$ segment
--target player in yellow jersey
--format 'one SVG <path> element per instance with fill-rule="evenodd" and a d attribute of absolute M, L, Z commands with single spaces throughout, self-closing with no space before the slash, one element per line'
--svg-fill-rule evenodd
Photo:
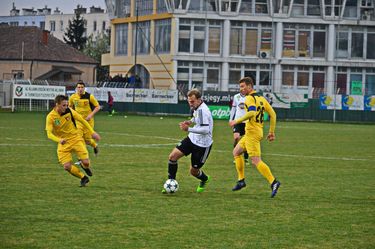
<path fill-rule="evenodd" d="M 46 130 L 48 138 L 58 143 L 57 152 L 59 162 L 63 165 L 64 169 L 74 176 L 75 176 L 81 179 L 81 187 L 84 187 L 89 182 L 89 178 L 82 173 L 72 162 L 72 153 L 75 152 L 77 156 L 81 159 L 82 167 L 89 176 L 92 176 L 92 172 L 90 168 L 90 164 L 88 152 L 84 141 L 77 127 L 79 123 L 88 130 L 91 137 L 98 141 L 100 140 L 100 137 L 83 117 L 75 111 L 70 109 L 68 106 L 68 97 L 63 95 L 58 95 L 55 99 L 55 106 L 51 112 L 46 116 Z"/>
<path fill-rule="evenodd" d="M 256 93 L 257 92 L 253 89 L 254 81 L 249 77 L 244 77 L 239 82 L 240 88 L 246 88 L 251 93 L 245 97 L 245 107 L 247 111 L 245 115 L 235 120 L 228 122 L 231 127 L 244 121 L 247 120 L 245 128 L 245 134 L 233 150 L 233 155 L 235 160 L 236 168 L 238 175 L 238 181 L 232 190 L 235 191 L 239 190 L 246 186 L 244 172 L 244 167 L 245 163 L 242 155 L 246 150 L 251 159 L 251 162 L 257 169 L 267 180 L 271 185 L 271 191 L 272 189 L 271 197 L 275 196 L 281 184 L 275 178 L 272 174 L 267 164 L 262 161 L 260 143 L 263 137 L 263 127 L 264 123 L 263 120 L 265 111 L 270 115 L 270 125 L 269 132 L 267 136 L 267 140 L 271 141 L 275 140 L 276 113 L 266 99 L 262 96 Z"/>
<path fill-rule="evenodd" d="M 98 102 L 94 96 L 86 92 L 85 91 L 85 85 L 82 81 L 78 81 L 76 85 L 76 93 L 72 94 L 69 99 L 69 107 L 73 109 L 79 113 L 91 126 L 94 130 L 94 115 L 100 110 L 100 106 Z M 78 127 L 87 145 L 91 145 L 94 149 L 94 154 L 97 155 L 99 151 L 98 146 L 94 139 L 92 139 L 90 135 L 89 130 L 82 125 L 78 123 Z"/>

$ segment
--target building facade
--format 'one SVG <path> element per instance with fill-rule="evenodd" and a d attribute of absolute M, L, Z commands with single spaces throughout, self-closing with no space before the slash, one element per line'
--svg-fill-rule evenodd
<path fill-rule="evenodd" d="M 204 90 L 229 91 L 238 91 L 238 79 L 245 76 L 252 76 L 256 82 L 256 88 L 281 93 L 307 94 L 311 98 L 323 93 L 351 94 L 353 86 L 361 87 L 363 94 L 375 95 L 375 33 L 374 0 L 368 0 L 143 0 L 107 0 L 106 4 L 111 20 L 111 52 L 102 56 L 102 65 L 110 65 L 110 75 L 139 75 L 143 88 L 178 89 L 184 92 L 194 87 Z"/>

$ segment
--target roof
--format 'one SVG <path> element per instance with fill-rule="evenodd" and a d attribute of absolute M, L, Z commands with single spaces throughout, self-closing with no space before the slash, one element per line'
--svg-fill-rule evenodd
<path fill-rule="evenodd" d="M 24 42 L 24 48 L 23 59 L 26 60 L 51 61 L 62 62 L 70 62 L 84 64 L 98 64 L 98 62 L 69 45 L 50 35 L 48 31 L 44 31 L 36 27 L 24 27 L 4 26 L 0 26 L 0 60 L 22 60 L 22 42 Z"/>

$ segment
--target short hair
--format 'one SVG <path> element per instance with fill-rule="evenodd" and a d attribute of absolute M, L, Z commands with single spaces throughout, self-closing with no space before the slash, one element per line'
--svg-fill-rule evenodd
<path fill-rule="evenodd" d="M 76 83 L 76 87 L 79 85 L 83 85 L 85 88 L 85 83 L 81 80 L 80 80 Z"/>
<path fill-rule="evenodd" d="M 254 81 L 252 77 L 244 77 L 240 79 L 239 82 L 240 83 L 245 83 L 247 85 L 251 85 L 253 88 L 254 84 Z"/>
<path fill-rule="evenodd" d="M 68 100 L 68 96 L 62 95 L 57 95 L 55 98 L 54 102 L 56 103 L 54 104 L 60 104 L 62 101 L 67 100 Z"/>
<path fill-rule="evenodd" d="M 200 99 L 202 95 L 201 94 L 201 93 L 198 89 L 194 88 L 195 89 L 191 89 L 187 94 L 188 97 L 190 97 L 194 96 L 198 99 Z"/>

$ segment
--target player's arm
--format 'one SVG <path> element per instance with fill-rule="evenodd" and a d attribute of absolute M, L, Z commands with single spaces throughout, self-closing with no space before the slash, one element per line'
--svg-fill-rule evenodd
<path fill-rule="evenodd" d="M 89 131 L 93 139 L 96 139 L 94 140 L 99 141 L 101 138 L 99 134 L 95 132 L 91 126 L 80 114 L 73 110 L 71 110 L 74 118 L 77 121 L 82 123 Z"/>
<path fill-rule="evenodd" d="M 74 109 L 75 108 L 73 100 L 74 96 L 73 98 L 74 95 L 72 95 L 69 99 L 68 104 L 69 108 Z"/>
<path fill-rule="evenodd" d="M 187 130 L 189 132 L 200 134 L 204 135 L 209 134 L 210 131 L 209 126 L 209 115 L 211 115 L 211 113 L 203 112 L 203 110 L 200 114 L 200 118 L 198 118 L 197 122 L 199 126 L 195 127 L 188 127 Z"/>
<path fill-rule="evenodd" d="M 271 141 L 275 140 L 275 134 L 276 122 L 277 118 L 276 113 L 270 104 L 267 102 L 265 105 L 265 111 L 269 114 L 270 120 L 270 125 L 269 132 L 267 136 L 267 140 Z"/>
<path fill-rule="evenodd" d="M 230 115 L 229 122 L 234 120 L 236 112 L 236 103 L 234 98 L 230 112 Z"/>
<path fill-rule="evenodd" d="M 100 111 L 100 106 L 98 102 L 94 96 L 92 95 L 90 95 L 90 100 L 89 100 L 91 104 L 95 107 L 92 111 L 86 118 L 86 120 L 89 120 L 93 118 L 96 113 Z"/>
<path fill-rule="evenodd" d="M 46 121 L 46 126 L 45 130 L 46 128 L 47 137 L 51 140 L 57 143 L 59 143 L 63 144 L 67 141 L 65 139 L 61 138 L 58 137 L 53 134 L 53 124 L 51 119 L 47 116 Z"/>

